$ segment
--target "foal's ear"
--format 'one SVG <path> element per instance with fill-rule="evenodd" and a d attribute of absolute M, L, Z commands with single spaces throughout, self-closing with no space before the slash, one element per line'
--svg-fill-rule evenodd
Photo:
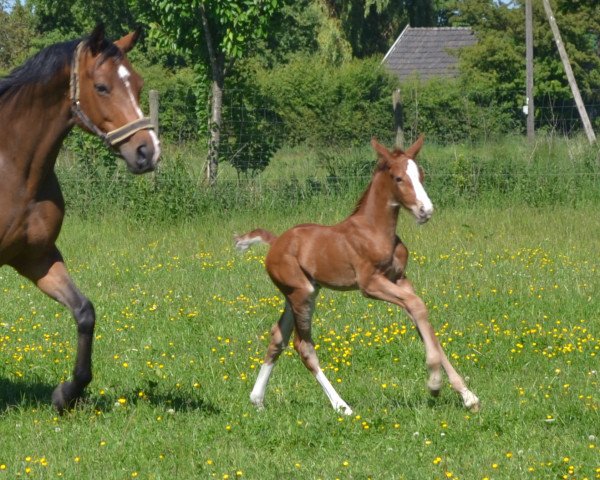
<path fill-rule="evenodd" d="M 374 136 L 371 140 L 371 144 L 373 148 L 378 155 L 379 158 L 388 158 L 390 155 L 390 153 L 385 146 L 384 146 L 379 143 L 378 142 Z"/>
<path fill-rule="evenodd" d="M 416 157 L 423 145 L 425 137 L 422 133 L 415 142 L 407 149 L 405 153 L 409 158 L 413 159 Z"/>
<path fill-rule="evenodd" d="M 119 48 L 119 49 L 125 53 L 128 53 L 134 47 L 138 40 L 140 36 L 141 32 L 141 28 L 139 27 L 133 31 L 114 42 Z"/>
<path fill-rule="evenodd" d="M 105 40 L 105 28 L 103 24 L 98 24 L 94 29 L 88 38 L 87 43 L 91 51 L 92 55 L 96 55 L 102 51 L 102 47 Z"/>

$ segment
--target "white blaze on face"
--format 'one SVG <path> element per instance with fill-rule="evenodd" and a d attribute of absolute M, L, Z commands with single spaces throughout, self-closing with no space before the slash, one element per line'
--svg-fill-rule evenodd
<path fill-rule="evenodd" d="M 433 214 L 433 205 L 424 188 L 420 180 L 419 170 L 415 162 L 411 158 L 407 163 L 407 174 L 411 180 L 415 193 L 417 202 L 415 216 L 420 217 L 424 217 L 427 219 Z"/>
<path fill-rule="evenodd" d="M 128 69 L 123 65 L 118 66 L 118 76 L 122 79 L 124 83 L 131 103 L 140 119 L 143 118 L 143 114 L 134 96 L 129 79 L 131 75 Z"/>
<path fill-rule="evenodd" d="M 119 76 L 124 83 L 131 103 L 139 119 L 143 118 L 143 113 L 139 105 L 134 96 L 129 79 L 131 75 L 130 71 L 123 65 L 119 65 L 117 72 Z M 152 160 L 155 164 L 160 154 L 160 143 L 156 134 L 155 130 L 149 130 L 150 138 L 151 136 L 154 146 L 154 155 Z"/>

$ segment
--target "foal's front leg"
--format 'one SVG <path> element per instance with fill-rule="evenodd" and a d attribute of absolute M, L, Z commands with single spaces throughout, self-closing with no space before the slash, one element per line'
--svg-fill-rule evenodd
<path fill-rule="evenodd" d="M 33 281 L 39 289 L 55 300 L 69 308 L 76 321 L 78 334 L 78 341 L 76 359 L 73 374 L 73 379 L 57 386 L 52 395 L 52 402 L 56 409 L 61 413 L 81 397 L 85 388 L 92 381 L 92 346 L 95 323 L 95 313 L 92 303 L 77 289 L 69 275 L 59 251 L 55 246 L 49 254 L 34 261 L 29 259 L 25 261 L 15 262 L 13 265 L 19 273 Z"/>
<path fill-rule="evenodd" d="M 442 384 L 441 371 L 440 367 L 443 367 L 447 374 L 452 388 L 462 396 L 464 406 L 472 411 L 479 411 L 480 402 L 477 396 L 468 389 L 463 379 L 456 371 L 447 358 L 431 324 L 428 319 L 428 313 L 425 305 L 421 298 L 417 296 L 411 283 L 405 278 L 399 278 L 395 284 L 383 276 L 379 275 L 371 278 L 362 291 L 368 296 L 393 303 L 403 308 L 415 324 L 424 343 L 426 354 L 426 362 L 429 373 L 428 387 L 433 396 L 438 394 Z"/>

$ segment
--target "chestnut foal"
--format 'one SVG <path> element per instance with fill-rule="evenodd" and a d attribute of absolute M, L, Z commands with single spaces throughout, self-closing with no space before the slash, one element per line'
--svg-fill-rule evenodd
<path fill-rule="evenodd" d="M 294 328 L 294 346 L 306 367 L 313 373 L 335 410 L 347 415 L 352 414 L 352 409 L 339 395 L 321 370 L 311 335 L 311 320 L 316 296 L 321 286 L 338 290 L 358 289 L 367 297 L 387 301 L 404 309 L 415 324 L 424 343 L 429 374 L 428 387 L 432 395 L 437 396 L 442 386 L 441 366 L 445 370 L 453 389 L 461 395 L 465 407 L 477 412 L 480 405 L 478 397 L 467 388 L 464 381 L 449 362 L 428 319 L 427 309 L 422 299 L 417 296 L 412 285 L 404 274 L 409 252 L 396 233 L 397 219 L 401 206 L 413 213 L 419 224 L 427 222 L 433 214 L 433 206 L 422 184 L 423 173 L 414 160 L 423 145 L 423 136 L 405 151 L 398 149 L 390 151 L 373 139 L 371 143 L 378 156 L 378 162 L 371 181 L 352 214 L 342 222 L 332 226 L 310 224 L 298 225 L 277 236 L 261 228 L 235 238 L 237 248 L 243 250 L 255 243 L 263 242 L 271 245 L 265 260 L 267 272 L 286 299 L 284 312 L 271 331 L 272 338 L 250 398 L 254 405 L 262 408 L 268 381 L 276 361 L 288 343 Z"/>

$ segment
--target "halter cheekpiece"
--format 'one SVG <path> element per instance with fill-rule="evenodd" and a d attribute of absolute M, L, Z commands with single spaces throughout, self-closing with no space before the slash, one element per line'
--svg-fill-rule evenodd
<path fill-rule="evenodd" d="M 72 60 L 70 82 L 70 90 L 71 110 L 77 116 L 84 126 L 103 140 L 108 146 L 113 147 L 131 136 L 136 132 L 147 129 L 152 130 L 154 127 L 150 118 L 146 117 L 141 118 L 128 123 L 116 129 L 106 133 L 98 128 L 81 108 L 79 97 L 79 60 L 85 41 L 81 41 L 77 46 Z"/>

